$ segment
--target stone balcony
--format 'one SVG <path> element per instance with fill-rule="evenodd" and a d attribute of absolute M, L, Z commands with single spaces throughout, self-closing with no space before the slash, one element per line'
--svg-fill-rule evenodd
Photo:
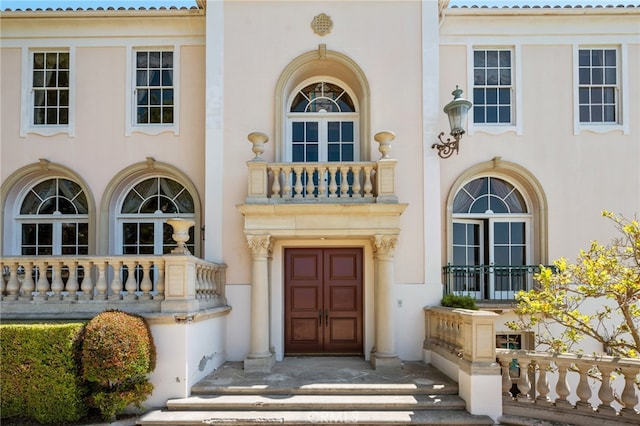
<path fill-rule="evenodd" d="M 248 190 L 245 204 L 305 204 L 314 203 L 337 204 L 372 203 L 398 203 L 398 198 L 395 192 L 395 168 L 398 160 L 389 158 L 390 143 L 396 136 L 391 132 L 379 132 L 373 137 L 380 145 L 379 149 L 382 155 L 379 160 L 366 162 L 344 162 L 268 163 L 262 159 L 263 147 L 268 140 L 267 136 L 261 133 L 251 133 L 248 137 L 252 143 L 255 158 L 247 162 L 248 170 Z"/>

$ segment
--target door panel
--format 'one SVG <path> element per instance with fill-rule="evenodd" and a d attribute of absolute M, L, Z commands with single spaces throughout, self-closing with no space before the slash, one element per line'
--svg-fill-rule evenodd
<path fill-rule="evenodd" d="M 362 250 L 357 248 L 342 248 L 312 249 L 285 249 L 285 352 L 289 354 L 300 353 L 331 354 L 362 354 Z"/>

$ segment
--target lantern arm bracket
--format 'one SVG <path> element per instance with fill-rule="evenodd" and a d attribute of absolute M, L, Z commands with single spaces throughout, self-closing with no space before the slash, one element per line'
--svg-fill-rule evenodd
<path fill-rule="evenodd" d="M 439 143 L 435 143 L 430 147 L 433 149 L 438 149 L 437 155 L 444 159 L 448 158 L 453 155 L 454 151 L 458 155 L 459 143 L 462 135 L 452 135 L 454 139 L 448 137 L 445 142 L 443 139 L 444 133 L 443 131 L 438 135 Z"/>

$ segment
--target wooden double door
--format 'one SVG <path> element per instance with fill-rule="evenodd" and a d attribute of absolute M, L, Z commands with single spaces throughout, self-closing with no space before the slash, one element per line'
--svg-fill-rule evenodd
<path fill-rule="evenodd" d="M 363 281 L 362 248 L 287 248 L 285 252 L 285 349 L 286 355 L 301 354 L 330 355 L 361 355 L 363 351 Z"/>

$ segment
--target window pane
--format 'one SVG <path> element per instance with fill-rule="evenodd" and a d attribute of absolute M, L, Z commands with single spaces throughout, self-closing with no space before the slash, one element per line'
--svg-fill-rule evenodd
<path fill-rule="evenodd" d="M 354 148 L 353 144 L 342 144 L 342 161 L 354 161 Z"/>
<path fill-rule="evenodd" d="M 588 50 L 581 50 L 583 49 L 579 50 L 579 66 L 590 66 L 590 51 Z"/>
<path fill-rule="evenodd" d="M 490 67 L 497 67 L 498 65 L 498 51 L 488 51 L 486 52 L 487 60 L 487 66 Z"/>
<path fill-rule="evenodd" d="M 37 225 L 37 245 L 47 245 L 51 246 L 53 242 L 53 228 L 52 230 L 53 225 L 50 223 L 42 223 Z"/>
<path fill-rule="evenodd" d="M 499 266 L 510 265 L 510 261 L 509 257 L 510 253 L 510 250 L 508 246 L 499 246 L 494 248 L 494 264 Z"/>
<path fill-rule="evenodd" d="M 474 105 L 473 109 L 474 117 L 474 123 L 484 123 L 485 121 L 485 108 L 480 106 Z"/>
<path fill-rule="evenodd" d="M 143 69 L 141 70 L 137 70 L 136 73 L 136 85 L 139 86 L 147 86 L 148 84 L 148 77 L 147 70 Z"/>
<path fill-rule="evenodd" d="M 33 74 L 33 87 L 44 87 L 44 71 L 34 71 Z"/>
<path fill-rule="evenodd" d="M 129 245 L 136 244 L 137 240 L 137 223 L 123 223 L 123 243 Z"/>
<path fill-rule="evenodd" d="M 138 89 L 137 92 L 137 105 L 148 105 L 149 101 L 149 90 L 145 89 Z"/>
<path fill-rule="evenodd" d="M 149 122 L 152 123 L 161 123 L 161 111 L 162 113 L 161 108 L 149 108 Z"/>
<path fill-rule="evenodd" d="M 499 114 L 499 122 L 502 123 L 508 123 L 511 121 L 510 112 L 510 107 L 506 106 L 502 106 L 498 108 Z"/>
<path fill-rule="evenodd" d="M 137 109 L 137 122 L 140 124 L 148 123 L 149 121 L 148 113 L 148 109 L 145 107 L 141 107 Z"/>
<path fill-rule="evenodd" d="M 342 141 L 347 142 L 353 142 L 354 140 L 354 123 L 349 121 L 347 122 L 342 122 Z"/>
<path fill-rule="evenodd" d="M 481 51 L 474 51 L 474 66 L 477 67 L 484 67 L 485 65 L 485 51 L 483 50 Z"/>
<path fill-rule="evenodd" d="M 167 107 L 163 108 L 163 113 L 162 122 L 165 123 L 173 123 L 173 108 L 171 107 Z"/>
<path fill-rule="evenodd" d="M 604 64 L 604 57 L 603 50 L 597 50 L 595 49 L 591 51 L 591 66 L 603 66 Z"/>
<path fill-rule="evenodd" d="M 306 141 L 309 142 L 318 142 L 318 123 L 316 122 L 307 122 L 306 125 Z"/>
<path fill-rule="evenodd" d="M 22 245 L 36 245 L 36 224 L 22 224 Z"/>
<path fill-rule="evenodd" d="M 605 71 L 605 84 L 609 84 L 614 85 L 616 84 L 616 69 L 614 68 L 606 68 Z"/>
<path fill-rule="evenodd" d="M 516 266 L 519 265 L 525 265 L 525 247 L 521 246 L 514 246 L 512 247 L 511 248 L 511 261 L 510 265 Z"/>
<path fill-rule="evenodd" d="M 506 205 L 503 200 L 497 197 L 491 197 L 489 198 L 491 205 L 490 203 L 490 208 L 493 213 L 508 213 L 508 209 Z"/>
<path fill-rule="evenodd" d="M 494 225 L 494 244 L 509 244 L 510 240 L 509 239 L 509 223 L 505 222 L 495 222 Z"/>
<path fill-rule="evenodd" d="M 497 123 L 497 107 L 487 107 L 486 110 L 486 122 L 489 123 Z"/>
<path fill-rule="evenodd" d="M 148 66 L 151 68 L 160 68 L 160 52 L 149 52 L 149 59 Z"/>
<path fill-rule="evenodd" d="M 328 144 L 327 149 L 328 161 L 340 161 L 340 146 L 339 144 L 331 143 L 333 144 Z"/>
<path fill-rule="evenodd" d="M 487 79 L 486 84 L 489 85 L 497 85 L 499 81 L 499 74 L 498 69 L 492 68 L 486 70 L 486 78 Z"/>
<path fill-rule="evenodd" d="M 466 257 L 467 255 L 467 251 L 466 247 L 454 246 L 453 249 L 453 264 L 456 265 L 466 265 L 467 261 Z"/>
<path fill-rule="evenodd" d="M 485 102 L 485 89 L 479 88 L 474 88 L 473 95 L 473 102 L 475 105 L 480 104 L 484 104 Z"/>
<path fill-rule="evenodd" d="M 308 144 L 307 147 L 307 152 L 306 161 L 309 162 L 317 162 L 319 157 L 318 156 L 318 145 L 316 144 Z"/>
<path fill-rule="evenodd" d="M 474 84 L 477 85 L 485 85 L 486 83 L 485 69 L 483 68 L 481 69 L 475 69 L 474 72 Z"/>
<path fill-rule="evenodd" d="M 466 243 L 466 225 L 467 224 L 454 222 L 453 225 L 453 244 L 456 245 L 465 245 Z"/>
<path fill-rule="evenodd" d="M 580 68 L 579 71 L 579 83 L 582 84 L 590 84 L 591 82 L 591 76 L 590 69 L 588 68 Z"/>
<path fill-rule="evenodd" d="M 171 70 L 163 70 L 162 73 L 162 85 L 165 86 L 173 86 L 173 71 Z"/>
<path fill-rule="evenodd" d="M 590 95 L 589 97 L 590 90 L 587 88 L 580 88 L 579 91 L 579 103 L 582 104 L 588 104 L 590 101 Z"/>
<path fill-rule="evenodd" d="M 604 56 L 605 54 L 605 65 L 607 66 L 611 66 L 615 67 L 616 65 L 616 50 L 611 49 L 605 50 Z"/>
<path fill-rule="evenodd" d="M 74 205 L 67 199 L 60 197 L 58 199 L 58 211 L 62 214 L 75 214 L 77 213 Z"/>
<path fill-rule="evenodd" d="M 592 68 L 591 83 L 594 84 L 603 84 L 604 82 L 603 68 Z"/>
<path fill-rule="evenodd" d="M 497 100 L 498 89 L 486 89 L 486 94 L 487 102 L 485 102 L 489 105 L 494 105 L 498 103 Z"/>
<path fill-rule="evenodd" d="M 292 161 L 295 162 L 303 162 L 305 161 L 304 154 L 304 145 L 300 144 L 293 144 L 292 149 Z"/>
<path fill-rule="evenodd" d="M 149 70 L 148 74 L 149 76 L 149 86 L 160 86 L 160 77 L 161 75 L 159 70 Z"/>
<path fill-rule="evenodd" d="M 58 72 L 58 87 L 69 87 L 69 72 L 67 71 L 62 71 Z"/>
<path fill-rule="evenodd" d="M 510 89 L 504 88 L 506 89 L 499 89 L 499 104 L 505 105 L 506 104 L 510 104 L 510 97 L 511 93 Z"/>
<path fill-rule="evenodd" d="M 160 89 L 153 89 L 149 91 L 149 103 L 152 105 L 160 105 L 161 103 L 161 98 L 162 90 Z"/>
<path fill-rule="evenodd" d="M 295 142 L 303 142 L 304 140 L 304 123 L 300 122 L 293 122 L 292 125 L 292 141 Z"/>
<path fill-rule="evenodd" d="M 591 90 L 591 103 L 602 103 L 603 99 L 603 97 L 602 88 L 594 88 L 592 89 Z"/>
<path fill-rule="evenodd" d="M 484 196 L 480 198 L 475 200 L 475 201 L 472 205 L 469 212 L 472 213 L 485 213 L 488 209 L 488 196 Z"/>
<path fill-rule="evenodd" d="M 580 106 L 579 111 L 580 109 L 580 121 L 583 122 L 590 122 L 590 110 L 589 106 Z"/>
<path fill-rule="evenodd" d="M 173 52 L 162 52 L 162 68 L 173 68 Z"/>
<path fill-rule="evenodd" d="M 137 52 L 136 55 L 136 64 L 137 68 L 144 68 L 148 67 L 148 52 Z"/>
<path fill-rule="evenodd" d="M 604 108 L 604 121 L 607 122 L 614 122 L 616 121 L 615 114 L 615 106 L 611 105 L 605 105 Z"/>
<path fill-rule="evenodd" d="M 341 140 L 340 137 L 340 122 L 328 122 L 327 124 L 328 138 L 328 142 L 338 142 Z"/>
<path fill-rule="evenodd" d="M 59 105 L 62 106 L 68 106 L 69 104 L 69 91 L 67 90 L 60 90 L 59 93 Z"/>
<path fill-rule="evenodd" d="M 500 72 L 500 85 L 510 85 L 511 83 L 511 70 L 509 69 L 501 69 Z"/>
<path fill-rule="evenodd" d="M 34 57 L 33 68 L 36 69 L 44 69 L 44 53 L 34 53 Z"/>
<path fill-rule="evenodd" d="M 499 63 L 500 67 L 507 67 L 509 68 L 511 64 L 511 52 L 507 50 L 503 51 L 499 51 Z"/>
<path fill-rule="evenodd" d="M 511 230 L 511 244 L 525 244 L 525 224 L 522 222 L 513 222 L 510 224 Z"/>
<path fill-rule="evenodd" d="M 591 108 L 591 120 L 594 122 L 602 122 L 603 120 L 603 109 L 601 105 L 593 105 Z"/>
<path fill-rule="evenodd" d="M 154 241 L 154 223 L 139 223 L 139 244 L 149 244 L 153 245 Z"/>

